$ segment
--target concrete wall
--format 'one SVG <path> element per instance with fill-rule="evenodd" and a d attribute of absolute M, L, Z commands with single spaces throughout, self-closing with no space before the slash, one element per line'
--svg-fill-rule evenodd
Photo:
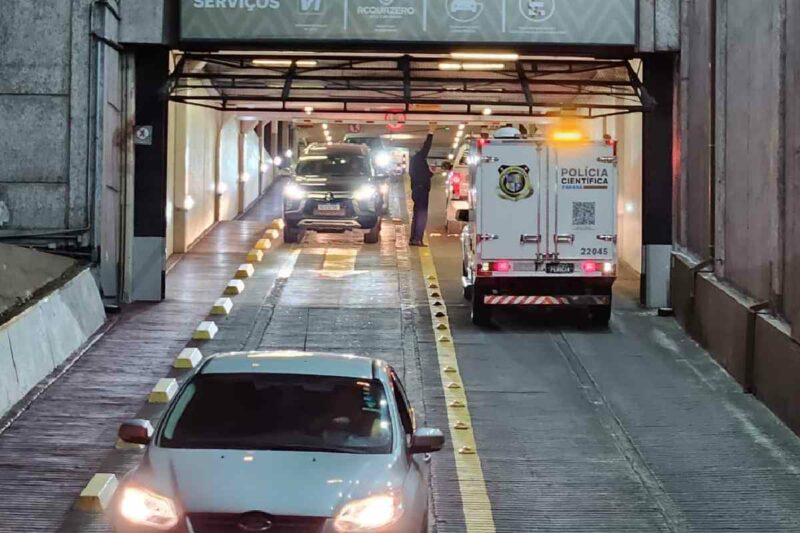
<path fill-rule="evenodd" d="M 639 40 L 637 48 L 642 52 L 678 51 L 680 46 L 680 8 L 681 0 L 638 0 L 639 6 Z"/>
<path fill-rule="evenodd" d="M 6 204 L 10 213 L 9 228 L 59 229 L 85 227 L 88 222 L 87 193 L 89 189 L 87 151 L 90 118 L 88 100 L 90 70 L 88 66 L 90 39 L 89 21 L 91 0 L 41 0 L 34 2 L 3 2 L 0 24 L 0 144 L 0 200 Z"/>
<path fill-rule="evenodd" d="M 0 417 L 34 387 L 87 341 L 105 321 L 105 314 L 97 286 L 89 270 L 84 270 L 61 287 L 42 299 L 19 315 L 0 326 Z"/>
<path fill-rule="evenodd" d="M 220 220 L 232 220 L 238 213 L 239 149 L 238 140 L 240 133 L 239 120 L 232 116 L 226 119 L 220 133 L 219 156 L 219 179 L 221 187 L 219 214 Z"/>
<path fill-rule="evenodd" d="M 717 0 L 715 25 L 711 24 L 712 5 L 711 0 L 682 0 L 680 125 L 682 170 L 675 191 L 678 207 L 675 219 L 676 250 L 672 266 L 672 304 L 680 321 L 746 389 L 752 391 L 796 431 L 800 432 L 800 220 L 800 102 L 795 96 L 800 90 L 800 4 L 797 0 Z M 713 259 L 699 274 L 691 271 L 704 259 Z M 758 313 L 749 310 L 758 304 Z"/>
<path fill-rule="evenodd" d="M 183 253 L 215 222 L 218 142 L 221 114 L 211 109 L 181 104 L 170 104 L 170 127 L 168 149 L 168 182 L 167 257 L 174 252 Z"/>
<path fill-rule="evenodd" d="M 619 176 L 618 199 L 618 248 L 621 261 L 638 273 L 642 273 L 642 118 L 640 114 L 628 114 L 606 119 L 606 130 L 618 143 L 618 166 Z"/>

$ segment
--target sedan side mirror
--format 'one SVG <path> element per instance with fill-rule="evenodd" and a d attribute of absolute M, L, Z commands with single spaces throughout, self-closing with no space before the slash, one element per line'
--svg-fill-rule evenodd
<path fill-rule="evenodd" d="M 146 445 L 150 443 L 154 432 L 154 428 L 148 420 L 140 419 L 134 419 L 125 422 L 119 426 L 118 437 L 124 442 L 134 444 Z"/>
<path fill-rule="evenodd" d="M 471 222 L 470 209 L 457 209 L 455 215 L 456 220 L 460 222 Z"/>
<path fill-rule="evenodd" d="M 441 430 L 432 428 L 418 428 L 411 437 L 410 454 L 432 453 L 441 450 L 444 445 L 445 438 Z"/>

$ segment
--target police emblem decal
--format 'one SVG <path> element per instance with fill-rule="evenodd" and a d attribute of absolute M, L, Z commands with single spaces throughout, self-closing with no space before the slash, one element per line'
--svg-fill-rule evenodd
<path fill-rule="evenodd" d="M 522 165 L 513 165 L 511 166 L 501 166 L 499 169 L 499 181 L 498 194 L 501 198 L 516 201 L 528 198 L 533 195 L 534 191 L 531 183 L 528 166 Z"/>

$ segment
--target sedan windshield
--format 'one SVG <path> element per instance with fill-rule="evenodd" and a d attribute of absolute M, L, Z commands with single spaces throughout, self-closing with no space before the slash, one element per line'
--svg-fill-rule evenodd
<path fill-rule="evenodd" d="M 390 453 L 392 444 L 391 420 L 383 386 L 379 381 L 324 376 L 257 374 L 218 374 L 198 375 L 183 391 L 166 419 L 159 444 L 168 448 L 283 450 L 352 453 Z"/>
<path fill-rule="evenodd" d="M 370 173 L 368 159 L 362 156 L 346 155 L 339 156 L 309 156 L 301 158 L 298 163 L 296 169 L 297 176 L 368 176 Z"/>

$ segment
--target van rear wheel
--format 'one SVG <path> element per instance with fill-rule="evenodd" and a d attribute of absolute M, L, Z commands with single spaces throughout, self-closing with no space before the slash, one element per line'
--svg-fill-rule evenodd
<path fill-rule="evenodd" d="M 611 317 L 611 305 L 596 306 L 592 306 L 589 311 L 592 326 L 603 328 L 607 328 Z"/>
<path fill-rule="evenodd" d="M 471 291 L 472 303 L 471 317 L 473 325 L 482 326 L 486 326 L 490 324 L 491 320 L 491 306 L 486 305 L 484 302 L 484 294 L 477 286 L 473 286 Z"/>

